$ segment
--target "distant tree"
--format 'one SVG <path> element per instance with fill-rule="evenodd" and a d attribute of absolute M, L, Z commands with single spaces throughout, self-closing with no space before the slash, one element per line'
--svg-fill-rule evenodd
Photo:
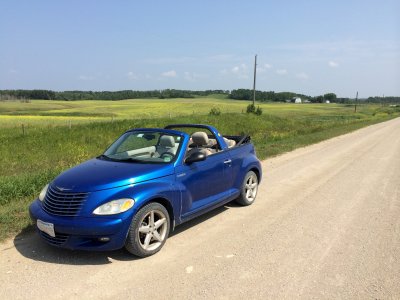
<path fill-rule="evenodd" d="M 340 103 L 349 103 L 350 101 L 350 99 L 348 98 L 336 98 L 335 102 Z"/>
<path fill-rule="evenodd" d="M 334 102 L 335 101 L 337 97 L 335 93 L 326 93 L 328 94 L 324 94 L 324 96 L 323 96 L 325 101 L 327 100 L 331 102 Z"/>
<path fill-rule="evenodd" d="M 256 91 L 256 99 L 257 101 L 266 102 L 274 101 L 275 102 L 285 102 L 285 101 L 293 98 L 294 97 L 299 97 L 305 100 L 305 99 L 309 99 L 312 97 L 304 95 L 290 92 L 282 92 L 276 93 L 273 91 Z M 253 94 L 252 90 L 248 89 L 235 89 L 237 90 L 232 90 L 229 96 L 230 99 L 245 100 L 252 100 Z"/>
<path fill-rule="evenodd" d="M 322 103 L 324 101 L 324 97 L 321 95 L 319 96 L 317 96 L 311 99 L 311 102 L 316 103 Z"/>

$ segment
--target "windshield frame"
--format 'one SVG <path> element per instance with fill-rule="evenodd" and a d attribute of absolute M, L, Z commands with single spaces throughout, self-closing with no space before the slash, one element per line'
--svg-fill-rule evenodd
<path fill-rule="evenodd" d="M 158 164 L 162 165 L 173 164 L 178 160 L 181 155 L 181 150 L 184 143 L 186 134 L 183 132 L 173 130 L 154 128 L 139 128 L 127 131 L 115 140 L 97 159 L 102 159 L 117 162 L 148 164 Z M 164 135 L 173 136 L 176 143 L 176 138 L 179 137 L 179 144 L 176 150 L 174 157 L 169 161 L 164 160 L 151 157 L 151 160 L 144 159 L 140 159 L 134 156 L 129 156 L 129 154 L 121 159 L 111 156 L 117 153 L 110 154 L 114 148 L 116 148 L 122 144 L 130 135 L 135 134 L 151 134 L 153 133 L 158 134 L 158 140 L 154 147 L 159 147 L 160 137 Z M 138 148 L 133 150 L 145 149 L 146 147 L 142 148 Z M 128 151 L 124 151 L 125 153 Z"/>

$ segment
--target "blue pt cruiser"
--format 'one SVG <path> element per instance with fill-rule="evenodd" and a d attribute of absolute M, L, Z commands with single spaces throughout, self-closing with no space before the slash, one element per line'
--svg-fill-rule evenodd
<path fill-rule="evenodd" d="M 113 143 L 102 155 L 87 161 L 64 172 L 43 188 L 38 198 L 30 205 L 29 212 L 37 227 L 39 235 L 49 244 L 64 248 L 90 250 L 112 250 L 124 247 L 134 255 L 144 257 L 154 254 L 162 248 L 171 230 L 178 225 L 233 200 L 242 205 L 249 205 L 254 202 L 262 174 L 262 170 L 249 136 L 222 136 L 213 126 L 189 124 L 170 125 L 163 129 L 133 129 L 126 132 Z"/>

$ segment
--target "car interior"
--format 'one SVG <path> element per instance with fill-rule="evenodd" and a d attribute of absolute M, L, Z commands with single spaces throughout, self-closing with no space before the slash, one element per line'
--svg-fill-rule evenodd
<path fill-rule="evenodd" d="M 186 155 L 186 157 L 190 156 L 193 152 L 200 152 L 205 154 L 206 156 L 214 154 L 220 151 L 222 149 L 212 134 L 212 138 L 205 132 L 201 131 L 197 131 L 192 134 L 190 140 Z M 224 137 L 224 140 L 228 147 L 229 148 L 233 147 L 237 144 L 234 140 L 228 139 Z"/>

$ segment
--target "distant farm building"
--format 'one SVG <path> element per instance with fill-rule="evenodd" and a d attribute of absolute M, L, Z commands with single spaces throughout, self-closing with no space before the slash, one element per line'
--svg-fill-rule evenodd
<path fill-rule="evenodd" d="M 297 104 L 302 103 L 302 101 L 300 97 L 294 97 L 293 99 L 292 97 L 292 102 Z"/>
<path fill-rule="evenodd" d="M 326 100 L 325 103 L 329 104 L 331 102 L 328 100 Z"/>

